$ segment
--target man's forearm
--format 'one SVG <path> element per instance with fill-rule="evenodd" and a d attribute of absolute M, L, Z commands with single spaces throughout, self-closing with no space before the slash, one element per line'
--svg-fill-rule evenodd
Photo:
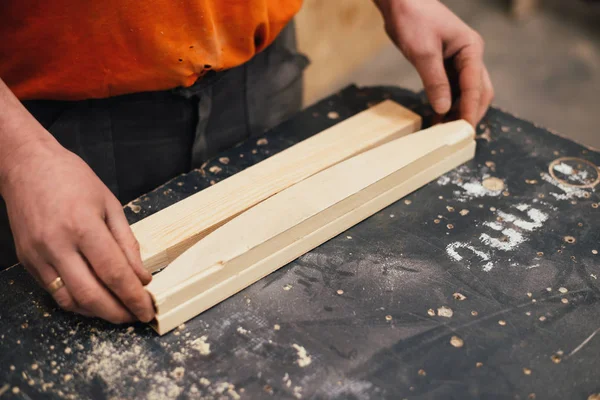
<path fill-rule="evenodd" d="M 54 138 L 40 125 L 21 103 L 0 78 L 0 195 L 4 184 L 10 171 L 15 168 L 20 157 L 26 157 L 28 153 L 51 143 L 56 143 Z"/>

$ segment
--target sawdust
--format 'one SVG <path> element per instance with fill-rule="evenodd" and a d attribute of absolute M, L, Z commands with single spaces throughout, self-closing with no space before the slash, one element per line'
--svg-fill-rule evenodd
<path fill-rule="evenodd" d="M 442 306 L 437 309 L 437 315 L 441 317 L 450 318 L 453 316 L 453 311 L 451 308 L 444 306 Z"/>
<path fill-rule="evenodd" d="M 450 343 L 453 347 L 460 348 L 464 346 L 464 340 L 457 336 L 452 336 L 450 340 Z"/>
<path fill-rule="evenodd" d="M 297 352 L 298 359 L 296 361 L 299 366 L 303 368 L 311 364 L 312 363 L 312 359 L 310 355 L 309 355 L 304 347 L 294 343 L 292 346 Z"/>
<path fill-rule="evenodd" d="M 453 298 L 456 300 L 461 301 L 463 301 L 467 299 L 467 297 L 461 293 L 457 292 L 453 294 Z"/>
<path fill-rule="evenodd" d="M 202 336 L 192 341 L 191 342 L 191 348 L 197 351 L 202 355 L 208 355 L 211 353 L 210 348 L 210 344 L 205 341 L 209 338 L 206 336 Z"/>

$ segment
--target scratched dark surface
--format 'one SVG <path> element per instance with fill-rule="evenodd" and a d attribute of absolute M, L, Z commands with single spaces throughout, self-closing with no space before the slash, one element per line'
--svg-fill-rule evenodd
<path fill-rule="evenodd" d="M 0 398 L 71 398 L 75 399 L 134 398 L 146 399 L 181 398 L 444 399 L 584 399 L 600 390 L 600 335 L 594 336 L 600 326 L 599 281 L 600 222 L 599 195 L 592 189 L 562 185 L 548 174 L 549 163 L 560 157 L 575 157 L 579 160 L 558 163 L 557 177 L 575 184 L 591 183 L 597 177 L 600 154 L 494 108 L 480 125 L 476 159 L 394 204 L 161 338 L 146 326 L 119 327 L 61 312 L 18 265 L 0 273 Z M 225 153 L 201 169 L 178 177 L 126 207 L 126 215 L 132 223 L 235 173 L 388 97 L 427 117 L 429 110 L 417 95 L 397 88 L 349 88 L 311 107 L 267 134 L 267 144 L 253 139 Z M 501 178 L 505 188 L 491 192 L 480 184 L 488 177 Z M 454 311 L 451 318 L 436 315 L 442 305 Z M 209 352 L 202 349 L 202 341 L 210 345 Z M 454 293 L 461 293 L 466 299 L 456 299 Z"/>

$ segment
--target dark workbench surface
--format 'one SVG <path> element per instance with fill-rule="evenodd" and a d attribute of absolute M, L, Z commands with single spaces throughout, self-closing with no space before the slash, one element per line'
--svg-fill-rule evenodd
<path fill-rule="evenodd" d="M 471 399 L 584 399 L 600 390 L 600 330 L 600 222 L 599 195 L 591 188 L 574 187 L 596 181 L 600 154 L 493 108 L 480 126 L 476 159 L 403 199 L 161 338 L 146 326 L 119 327 L 61 312 L 19 265 L 0 273 L 0 398 L 141 398 L 230 398 Z M 125 207 L 131 223 L 235 173 L 388 97 L 427 116 L 429 111 L 416 94 L 395 88 L 349 88 L 303 111 L 266 135 L 266 140 L 253 139 L 225 153 L 201 169 L 179 177 Z M 555 175 L 569 184 L 561 184 L 549 174 L 549 164 L 561 157 L 578 158 L 556 162 Z M 491 190 L 491 183 L 501 184 L 502 190 Z"/>

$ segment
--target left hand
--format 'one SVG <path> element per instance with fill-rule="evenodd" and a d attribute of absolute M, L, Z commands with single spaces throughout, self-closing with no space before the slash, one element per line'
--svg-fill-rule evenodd
<path fill-rule="evenodd" d="M 428 98 L 435 112 L 440 115 L 445 115 L 453 108 L 457 107 L 458 116 L 475 126 L 485 114 L 494 96 L 494 92 L 488 72 L 483 61 L 484 42 L 480 35 L 437 0 L 374 0 L 384 17 L 386 32 L 408 60 L 415 66 L 422 80 Z M 457 104 L 452 104 L 453 95 L 457 100 Z"/>

